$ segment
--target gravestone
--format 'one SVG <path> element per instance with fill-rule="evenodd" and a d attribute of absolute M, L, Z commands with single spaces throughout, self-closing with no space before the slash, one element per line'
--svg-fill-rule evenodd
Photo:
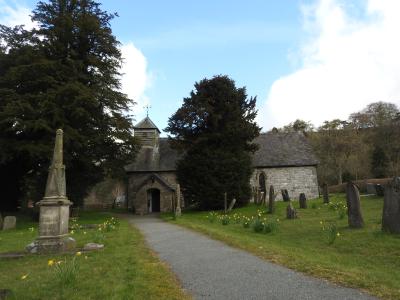
<path fill-rule="evenodd" d="M 400 177 L 396 177 L 389 183 L 388 183 L 385 189 L 384 202 L 382 218 L 382 230 L 391 233 L 400 233 Z"/>
<path fill-rule="evenodd" d="M 376 194 L 377 192 L 375 186 L 375 184 L 369 183 L 367 183 L 366 186 L 367 194 Z"/>
<path fill-rule="evenodd" d="M 233 198 L 228 208 L 228 212 L 230 212 L 233 208 L 236 202 L 236 198 Z"/>
<path fill-rule="evenodd" d="M 16 227 L 16 217 L 14 216 L 5 216 L 4 220 L 3 221 L 3 225 L 2 229 L 4 230 L 8 230 L 15 229 Z"/>
<path fill-rule="evenodd" d="M 299 205 L 301 209 L 305 209 L 307 208 L 306 197 L 304 193 L 300 193 L 299 198 Z"/>
<path fill-rule="evenodd" d="M 175 216 L 179 217 L 180 215 L 181 217 L 181 197 L 180 184 L 177 184 L 176 189 L 176 205 Z"/>
<path fill-rule="evenodd" d="M 325 182 L 322 187 L 323 191 L 323 203 L 329 203 L 329 191 L 328 186 Z"/>
<path fill-rule="evenodd" d="M 56 133 L 56 137 L 52 162 L 49 170 L 44 197 L 38 204 L 40 208 L 39 233 L 38 239 L 36 240 L 38 253 L 47 253 L 62 252 L 70 249 L 70 238 L 68 238 L 68 227 L 70 207 L 72 204 L 68 199 L 66 195 L 65 166 L 63 163 L 63 131 L 59 128 Z"/>
<path fill-rule="evenodd" d="M 384 187 L 380 184 L 375 184 L 376 195 L 379 196 L 383 197 L 385 192 L 385 191 Z"/>
<path fill-rule="evenodd" d="M 293 219 L 297 218 L 297 213 L 294 207 L 293 207 L 291 202 L 289 202 L 289 203 L 286 210 L 287 215 L 287 219 Z"/>
<path fill-rule="evenodd" d="M 364 226 L 364 222 L 362 216 L 361 211 L 360 196 L 359 191 L 356 185 L 351 182 L 348 182 L 346 186 L 346 198 L 348 210 L 348 219 L 349 227 L 354 228 L 361 228 Z"/>
<path fill-rule="evenodd" d="M 275 194 L 273 185 L 270 185 L 269 194 L 268 211 L 270 214 L 274 213 L 275 209 L 275 202 L 276 194 Z"/>
<path fill-rule="evenodd" d="M 284 201 L 286 202 L 290 201 L 290 197 L 287 189 L 282 189 L 281 192 L 283 200 Z"/>

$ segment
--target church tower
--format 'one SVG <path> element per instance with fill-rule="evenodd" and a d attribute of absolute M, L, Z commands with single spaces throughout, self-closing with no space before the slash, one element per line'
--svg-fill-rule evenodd
<path fill-rule="evenodd" d="M 157 127 L 151 120 L 147 115 L 143 120 L 138 123 L 134 128 L 134 136 L 138 137 L 140 140 L 142 147 L 145 147 L 158 148 L 160 131 Z"/>

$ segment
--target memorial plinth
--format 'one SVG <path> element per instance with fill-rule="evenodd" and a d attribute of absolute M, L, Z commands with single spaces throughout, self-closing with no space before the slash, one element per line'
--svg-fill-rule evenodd
<path fill-rule="evenodd" d="M 73 204 L 68 199 L 66 195 L 65 167 L 63 164 L 63 130 L 57 129 L 56 138 L 52 163 L 50 167 L 46 185 L 45 196 L 38 204 L 40 207 L 39 234 L 37 241 L 36 241 L 39 253 L 44 253 L 61 252 L 70 248 L 71 238 L 68 238 L 69 206 Z"/>

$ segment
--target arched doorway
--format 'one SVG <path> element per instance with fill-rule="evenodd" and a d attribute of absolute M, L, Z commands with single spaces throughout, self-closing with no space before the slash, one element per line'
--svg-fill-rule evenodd
<path fill-rule="evenodd" d="M 155 212 L 160 212 L 160 190 L 158 189 L 153 188 L 148 190 L 147 191 L 148 212 L 150 213 Z"/>

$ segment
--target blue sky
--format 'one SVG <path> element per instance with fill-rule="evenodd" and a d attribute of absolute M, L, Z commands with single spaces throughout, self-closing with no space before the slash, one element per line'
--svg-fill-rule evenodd
<path fill-rule="evenodd" d="M 257 96 L 259 112 L 258 122 L 265 130 L 284 125 L 298 118 L 320 125 L 324 121 L 336 118 L 346 119 L 350 113 L 360 110 L 370 102 L 385 101 L 400 104 L 400 85 L 398 79 L 400 72 L 400 44 L 397 30 L 400 26 L 400 0 L 283 0 L 279 1 L 265 0 L 233 1 L 220 0 L 186 1 L 153 1 L 103 0 L 103 9 L 120 14 L 112 23 L 113 32 L 122 43 L 122 50 L 126 63 L 124 67 L 123 90 L 139 102 L 132 110 L 138 121 L 145 116 L 144 105 L 151 104 L 150 116 L 160 129 L 165 128 L 169 117 L 179 108 L 184 97 L 188 96 L 195 82 L 219 74 L 226 74 L 236 81 L 237 86 L 247 86 L 248 96 Z M 29 25 L 28 12 L 35 6 L 36 0 L 0 0 L 0 23 L 11 25 L 22 23 Z"/>

